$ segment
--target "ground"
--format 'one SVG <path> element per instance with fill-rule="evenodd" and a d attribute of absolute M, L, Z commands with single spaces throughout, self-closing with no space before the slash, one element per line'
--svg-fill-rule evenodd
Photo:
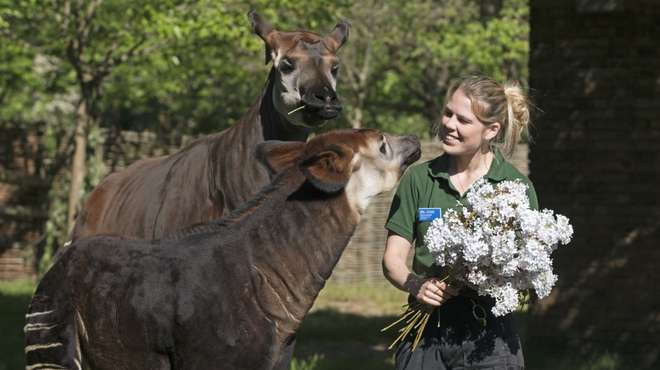
<path fill-rule="evenodd" d="M 363 283 L 349 284 L 330 281 L 319 297 L 311 312 L 306 318 L 300 331 L 292 370 L 342 370 L 358 368 L 362 370 L 381 370 L 393 368 L 392 351 L 388 351 L 387 347 L 394 338 L 394 332 L 380 333 L 380 329 L 396 319 L 405 300 L 405 294 L 384 283 L 373 284 Z M 16 282 L 0 282 L 0 334 L 0 370 L 15 370 L 24 369 L 23 336 L 24 316 L 35 285 L 30 280 Z M 544 343 L 535 343 L 531 345 L 524 344 L 527 367 L 536 370 L 611 370 L 621 369 L 621 359 L 616 354 L 599 354 L 578 358 L 550 356 L 544 349 Z M 524 335 L 524 315 L 520 315 L 520 320 Z"/>

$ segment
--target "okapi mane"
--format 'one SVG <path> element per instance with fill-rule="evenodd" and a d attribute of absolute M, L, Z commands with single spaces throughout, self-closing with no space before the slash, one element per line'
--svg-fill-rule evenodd
<path fill-rule="evenodd" d="M 305 181 L 305 178 L 299 169 L 294 165 L 284 170 L 276 176 L 270 184 L 265 187 L 256 195 L 250 200 L 246 202 L 230 213 L 218 219 L 209 222 L 197 224 L 175 231 L 163 237 L 158 241 L 165 242 L 177 241 L 192 235 L 197 234 L 215 232 L 235 224 L 246 218 L 264 205 L 271 201 L 277 202 L 278 198 L 284 200 L 291 194 L 296 192 Z"/>

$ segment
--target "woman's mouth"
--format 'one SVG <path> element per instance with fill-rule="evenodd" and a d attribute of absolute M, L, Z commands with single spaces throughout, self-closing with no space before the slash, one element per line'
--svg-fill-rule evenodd
<path fill-rule="evenodd" d="M 460 139 L 457 137 L 450 135 L 445 134 L 443 138 L 443 142 L 444 142 L 447 144 L 455 144 L 460 143 Z"/>

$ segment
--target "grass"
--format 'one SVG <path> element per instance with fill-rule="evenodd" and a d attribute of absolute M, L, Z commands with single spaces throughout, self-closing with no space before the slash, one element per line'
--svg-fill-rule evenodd
<path fill-rule="evenodd" d="M 354 313 L 358 313 L 365 316 L 392 316 L 399 315 L 402 311 L 402 307 L 406 300 L 407 294 L 386 283 L 351 283 L 335 283 L 330 281 L 320 293 L 311 312 L 318 310 L 335 310 L 341 312 Z"/>
<path fill-rule="evenodd" d="M 385 284 L 345 284 L 329 282 L 318 298 L 313 308 L 300 329 L 295 355 L 291 370 L 338 370 L 359 368 L 363 370 L 393 369 L 392 352 L 386 349 L 394 337 L 394 332 L 383 334 L 379 330 L 395 319 L 402 311 L 401 307 L 405 301 L 405 294 Z M 24 315 L 35 285 L 30 281 L 0 282 L 0 355 L 0 370 L 15 370 L 24 369 L 23 346 Z M 533 342 L 525 342 L 525 354 L 527 367 L 536 370 L 615 370 L 628 367 L 618 354 L 606 352 L 580 356 L 561 350 L 550 352 L 549 348 L 561 348 L 560 344 L 537 340 Z M 523 328 L 524 334 L 524 317 L 520 317 Z"/>
<path fill-rule="evenodd" d="M 356 284 L 334 283 L 331 280 L 321 292 L 310 313 L 306 318 L 299 332 L 295 355 L 297 361 L 306 361 L 313 358 L 316 366 L 308 370 L 354 369 L 358 363 L 360 369 L 393 369 L 392 352 L 385 350 L 393 339 L 388 335 L 381 335 L 380 330 L 395 319 L 401 312 L 407 295 L 387 284 L 372 284 L 360 283 Z"/>
<path fill-rule="evenodd" d="M 23 353 L 24 346 L 23 337 L 24 316 L 31 298 L 34 287 L 34 282 L 27 280 L 22 281 L 8 282 L 0 281 L 0 334 L 0 370 L 16 370 L 25 368 Z"/>

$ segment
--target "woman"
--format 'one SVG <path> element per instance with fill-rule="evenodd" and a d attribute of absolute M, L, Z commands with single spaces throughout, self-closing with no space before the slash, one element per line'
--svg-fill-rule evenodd
<path fill-rule="evenodd" d="M 432 160 L 410 168 L 402 179 L 392 204 L 386 227 L 389 231 L 383 262 L 385 276 L 396 287 L 409 293 L 409 299 L 415 299 L 434 311 L 417 348 L 412 352 L 411 337 L 400 344 L 396 351 L 396 369 L 416 370 L 465 369 L 524 369 L 524 361 L 519 338 L 510 315 L 495 318 L 490 312 L 493 302 L 490 298 L 477 296 L 474 290 L 453 288 L 440 280 L 444 271 L 432 263 L 432 256 L 423 244 L 423 237 L 432 219 L 463 201 L 465 194 L 474 182 L 483 177 L 493 183 L 505 180 L 520 179 L 529 186 L 528 195 L 532 209 L 538 209 L 538 201 L 531 182 L 503 158 L 500 149 L 510 154 L 529 124 L 528 100 L 519 85 L 512 83 L 500 84 L 488 77 L 472 76 L 463 79 L 450 88 L 438 134 L 442 142 L 444 154 Z M 414 244 L 413 272 L 406 265 L 407 256 Z M 485 327 L 476 317 L 486 314 Z M 423 212 L 418 212 L 422 208 L 432 208 Z"/>

